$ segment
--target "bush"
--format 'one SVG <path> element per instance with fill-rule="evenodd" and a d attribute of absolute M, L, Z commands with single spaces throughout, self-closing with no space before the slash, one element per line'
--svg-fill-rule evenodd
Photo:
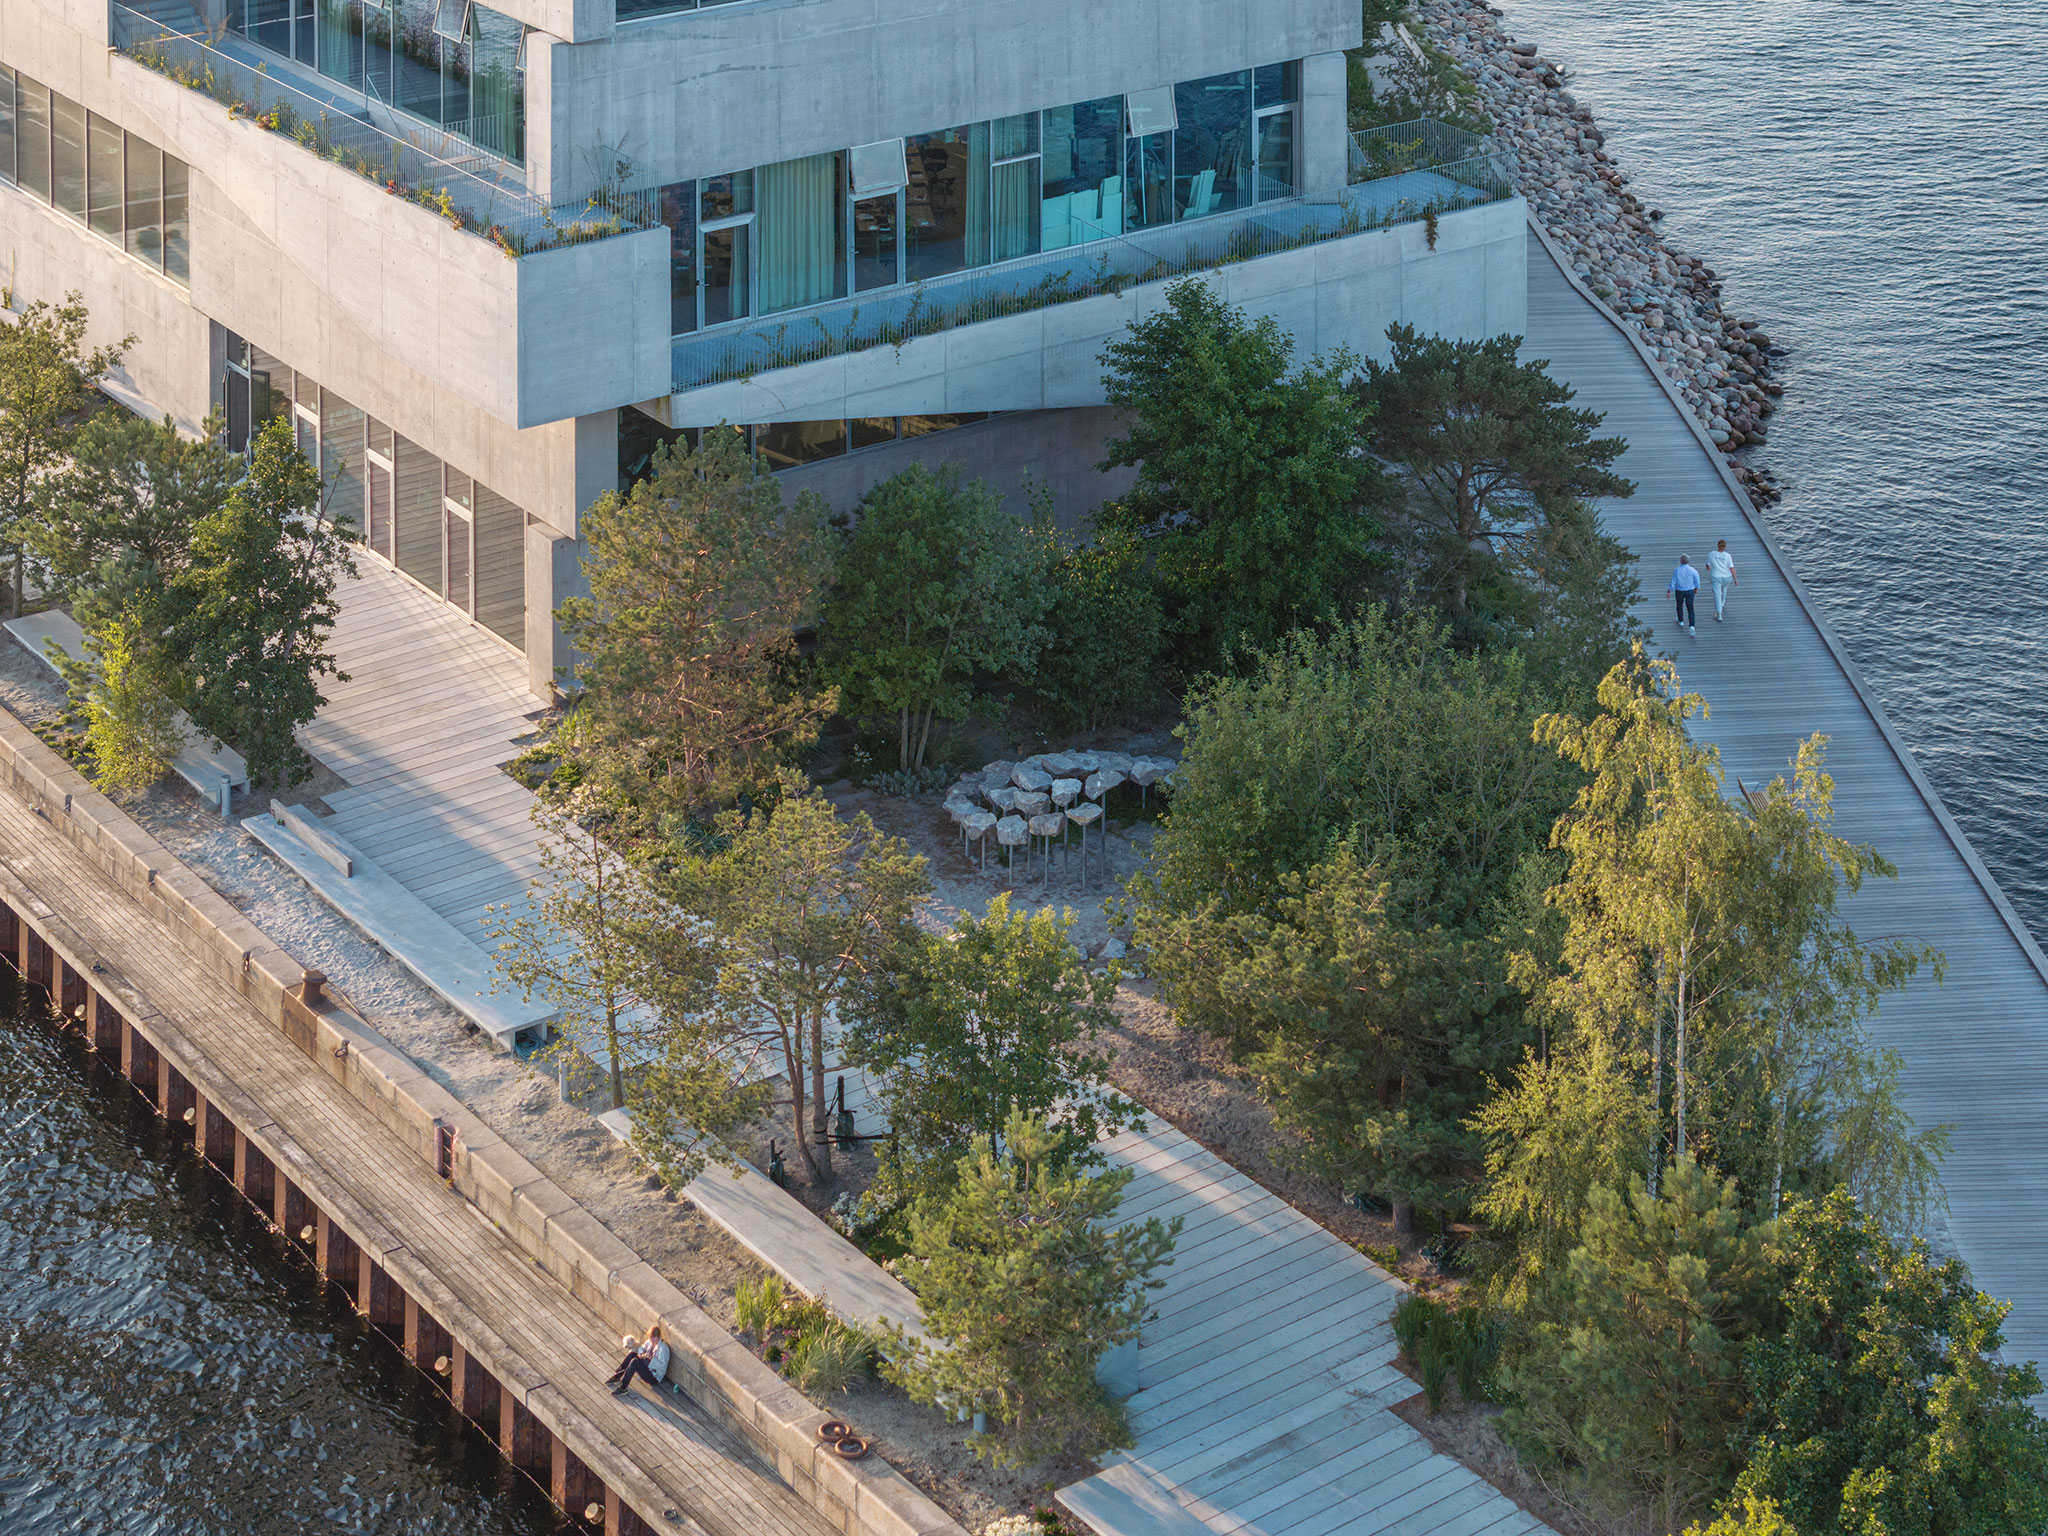
<path fill-rule="evenodd" d="M 1392 1326 L 1402 1360 L 1418 1369 L 1431 1415 L 1442 1410 L 1446 1385 L 1455 1378 L 1461 1396 L 1470 1403 L 1492 1398 L 1494 1372 L 1501 1349 L 1501 1329 L 1498 1320 L 1480 1304 L 1448 1304 L 1417 1292 L 1401 1302 L 1393 1313 Z"/>
<path fill-rule="evenodd" d="M 842 1391 L 870 1373 L 875 1357 L 874 1343 L 865 1331 L 832 1319 L 804 1331 L 786 1351 L 785 1372 L 804 1394 L 815 1397 Z"/>
<path fill-rule="evenodd" d="M 770 1273 L 754 1281 L 740 1281 L 736 1287 L 735 1296 L 736 1325 L 740 1331 L 751 1333 L 764 1343 L 770 1331 L 781 1317 L 785 1304 L 785 1292 L 782 1280 L 778 1274 Z"/>

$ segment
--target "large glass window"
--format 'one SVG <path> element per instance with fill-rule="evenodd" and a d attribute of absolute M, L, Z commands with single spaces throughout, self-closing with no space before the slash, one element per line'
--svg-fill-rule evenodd
<path fill-rule="evenodd" d="M 51 97 L 51 200 L 54 206 L 82 224 L 87 215 L 86 112 L 82 106 L 53 91 Z"/>
<path fill-rule="evenodd" d="M 846 423 L 842 420 L 774 423 L 758 425 L 753 428 L 756 453 L 773 470 L 791 468 L 841 455 L 847 451 Z"/>
<path fill-rule="evenodd" d="M 1252 143 L 1251 71 L 1244 70 L 1181 84 L 1175 88 L 1177 128 L 1173 135 L 1174 199 L 1177 217 L 1186 219 L 1241 208 L 1251 203 Z"/>
<path fill-rule="evenodd" d="M 839 298 L 846 292 L 846 258 L 841 219 L 844 180 L 843 157 L 839 152 L 829 152 L 761 167 L 755 174 L 759 247 L 756 257 L 759 311 L 764 314 Z"/>
<path fill-rule="evenodd" d="M 16 178 L 16 96 L 15 77 L 11 70 L 0 66 L 0 180 L 12 183 Z"/>
<path fill-rule="evenodd" d="M 670 234 L 671 334 L 687 333 L 697 329 L 697 182 L 687 181 L 663 186 L 658 194 L 661 216 Z"/>
<path fill-rule="evenodd" d="M 1042 165 L 1041 248 L 1050 251 L 1123 231 L 1122 126 L 1123 98 L 1110 97 L 1044 111 L 1042 115 Z"/>
<path fill-rule="evenodd" d="M 125 206 L 123 133 L 119 126 L 95 114 L 88 114 L 88 223 L 93 232 L 117 245 L 123 244 Z"/>
<path fill-rule="evenodd" d="M 393 560 L 398 569 L 435 593 L 443 591 L 444 502 L 442 492 L 442 465 L 438 458 L 402 436 L 395 437 L 395 491 Z"/>
<path fill-rule="evenodd" d="M 181 284 L 189 284 L 190 268 L 189 223 L 189 172 L 185 163 L 166 153 L 163 158 L 163 220 L 164 270 L 167 276 Z"/>
<path fill-rule="evenodd" d="M 330 389 L 322 389 L 320 399 L 319 466 L 325 487 L 328 516 L 338 524 L 345 519 L 358 534 L 364 534 L 365 490 L 364 413 Z"/>
<path fill-rule="evenodd" d="M 1033 112 L 995 121 L 991 126 L 991 160 L 990 187 L 991 259 L 999 262 L 1035 253 L 1039 249 L 1041 216 L 1040 114 Z"/>
<path fill-rule="evenodd" d="M 913 282 L 988 262 L 988 132 L 986 123 L 910 137 L 906 142 L 908 182 L 906 193 L 906 279 Z"/>
<path fill-rule="evenodd" d="M 163 267 L 162 210 L 162 154 L 154 147 L 130 134 L 125 136 L 124 173 L 125 227 L 124 244 L 129 254 L 159 269 Z"/>
<path fill-rule="evenodd" d="M 51 93 L 42 84 L 24 76 L 18 76 L 16 98 L 17 146 L 17 180 L 22 188 L 47 202 L 51 192 Z"/>

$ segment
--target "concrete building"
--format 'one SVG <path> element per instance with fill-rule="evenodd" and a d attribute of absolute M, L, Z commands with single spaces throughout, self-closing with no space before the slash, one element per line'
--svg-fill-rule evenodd
<path fill-rule="evenodd" d="M 1360 41 L 1357 0 L 483 0 L 136 0 L 8 0 L 0 9 L 0 267 L 11 306 L 83 292 L 99 339 L 135 337 L 114 392 L 195 431 L 215 411 L 236 444 L 271 415 L 290 418 L 371 552 L 525 656 L 537 691 L 565 659 L 550 612 L 577 583 L 577 516 L 665 440 L 730 424 L 775 468 L 842 504 L 913 457 L 955 459 L 1008 490 L 1033 473 L 1074 513 L 1110 489 L 1093 467 L 1108 429 L 1097 354 L 1181 272 L 1206 271 L 1234 303 L 1278 318 L 1306 351 L 1371 350 L 1393 320 L 1466 337 L 1523 328 L 1522 210 L 1477 161 L 1380 176 L 1346 130 L 1344 50 Z"/>

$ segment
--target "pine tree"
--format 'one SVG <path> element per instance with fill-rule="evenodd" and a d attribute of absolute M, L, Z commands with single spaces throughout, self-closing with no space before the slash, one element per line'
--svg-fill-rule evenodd
<path fill-rule="evenodd" d="M 805 687 L 797 677 L 796 633 L 811 624 L 831 568 L 822 501 L 807 491 L 785 508 L 777 482 L 732 433 L 712 432 L 697 450 L 657 449 L 652 472 L 624 496 L 608 493 L 586 510 L 580 524 L 591 596 L 564 602 L 558 616 L 580 654 L 573 676 L 583 690 L 578 709 L 601 749 L 593 760 L 618 764 L 616 792 L 647 800 L 655 810 L 700 813 L 749 784 L 772 778 L 774 766 L 809 746 L 836 702 L 833 693 Z"/>
<path fill-rule="evenodd" d="M 296 730 L 313 719 L 321 705 L 320 678 L 348 679 L 324 645 L 339 612 L 335 594 L 341 576 L 355 574 L 347 523 L 330 523 L 320 515 L 320 476 L 296 446 L 290 425 L 279 419 L 262 429 L 247 476 L 233 486 L 224 503 L 194 526 L 190 564 L 169 580 L 169 650 L 186 682 L 186 709 L 200 728 L 242 750 L 253 782 L 298 783 L 311 775 L 311 763 L 293 738 Z"/>
<path fill-rule="evenodd" d="M 1095 1379 L 1097 1364 L 1106 1350 L 1138 1336 L 1155 1270 L 1169 1259 L 1181 1222 L 1113 1225 L 1131 1169 L 1092 1176 L 1070 1164 L 1057 1133 L 1019 1111 L 1005 1126 L 1003 1155 L 985 1149 L 962 1161 L 950 1191 L 912 1207 L 909 1248 L 901 1267 L 922 1308 L 926 1337 L 900 1336 L 885 1372 L 920 1402 L 987 1412 L 995 1427 L 969 1439 L 976 1453 L 1005 1466 L 1101 1453 L 1130 1444 L 1128 1424 Z"/>

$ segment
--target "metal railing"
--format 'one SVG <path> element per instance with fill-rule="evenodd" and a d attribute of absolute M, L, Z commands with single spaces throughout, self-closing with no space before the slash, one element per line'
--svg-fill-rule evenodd
<path fill-rule="evenodd" d="M 1355 184 L 1337 204 L 1280 203 L 1101 240 L 882 292 L 741 321 L 674 340 L 672 388 L 680 392 L 853 352 L 901 344 L 955 328 L 1217 268 L 1513 197 L 1510 183 L 1483 157 Z"/>
<path fill-rule="evenodd" d="M 1429 118 L 1359 130 L 1349 137 L 1349 179 L 1354 184 L 1423 169 L 1434 169 L 1482 157 L 1485 140 L 1480 135 Z"/>
<path fill-rule="evenodd" d="M 493 241 L 510 255 L 523 255 L 658 226 L 661 218 L 655 193 L 610 188 L 552 206 L 531 195 L 514 167 L 453 130 L 408 120 L 382 102 L 352 102 L 339 95 L 325 96 L 273 76 L 264 60 L 229 50 L 232 34 L 181 33 L 142 13 L 110 0 L 111 38 L 114 48 L 138 63 L 222 104 L 230 112 L 445 218 L 455 228 Z"/>

